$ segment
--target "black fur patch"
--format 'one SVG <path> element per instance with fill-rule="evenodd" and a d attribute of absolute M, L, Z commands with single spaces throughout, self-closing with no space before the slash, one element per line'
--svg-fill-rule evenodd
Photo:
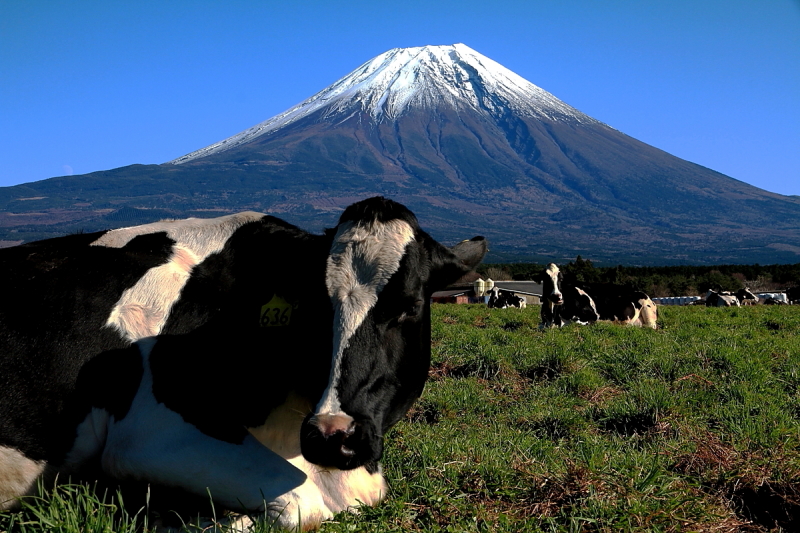
<path fill-rule="evenodd" d="M 228 442 L 240 443 L 246 434 L 246 428 L 262 425 L 272 409 L 282 403 L 289 391 L 295 391 L 316 404 L 325 388 L 330 366 L 333 314 L 325 283 L 325 269 L 330 243 L 329 238 L 311 235 L 279 219 L 267 217 L 240 227 L 223 249 L 196 266 L 164 329 L 165 333 L 185 333 L 181 335 L 161 335 L 150 356 L 154 397 L 205 434 Z M 262 328 L 259 321 L 261 309 L 276 293 L 294 305 L 291 322 L 286 327 Z"/>
<path fill-rule="evenodd" d="M 78 374 L 84 364 L 105 350 L 124 347 L 129 343 L 105 325 L 109 314 L 124 291 L 134 285 L 149 269 L 164 263 L 169 259 L 173 242 L 163 233 L 139 236 L 122 249 L 89 245 L 104 233 L 98 232 L 45 240 L 0 250 L 0 276 L 3 280 L 3 295 L 0 299 L 0 445 L 14 447 L 30 458 L 40 460 L 62 452 L 53 438 L 53 427 L 58 424 L 67 400 L 74 392 Z"/>
<path fill-rule="evenodd" d="M 375 197 L 350 205 L 342 214 L 339 220 L 339 224 L 350 221 L 357 222 L 367 222 L 378 221 L 383 223 L 397 219 L 405 221 L 415 230 L 419 230 L 419 225 L 414 214 L 403 205 L 383 197 Z"/>

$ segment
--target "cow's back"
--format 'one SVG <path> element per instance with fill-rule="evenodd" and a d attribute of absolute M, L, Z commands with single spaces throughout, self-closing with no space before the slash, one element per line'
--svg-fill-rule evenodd
<path fill-rule="evenodd" d="M 116 249 L 88 246 L 103 233 L 90 233 L 52 239 L 0 250 L 0 275 L 4 281 L 3 296 L 0 300 L 0 434 L 0 446 L 10 445 L 36 458 L 45 452 L 41 443 L 47 441 L 46 434 L 37 435 L 36 430 L 43 427 L 52 415 L 59 412 L 64 399 L 71 389 L 83 364 L 100 352 L 127 344 L 117 333 L 104 327 L 110 310 L 124 291 L 134 285 L 150 269 L 162 264 L 168 259 L 172 242 L 164 233 L 143 235 Z"/>

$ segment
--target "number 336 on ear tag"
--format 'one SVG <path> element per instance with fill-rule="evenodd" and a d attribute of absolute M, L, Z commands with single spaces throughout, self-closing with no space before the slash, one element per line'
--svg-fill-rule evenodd
<path fill-rule="evenodd" d="M 261 307 L 260 322 L 261 327 L 267 327 L 286 326 L 290 324 L 292 309 L 292 305 L 276 294 L 268 303 Z"/>

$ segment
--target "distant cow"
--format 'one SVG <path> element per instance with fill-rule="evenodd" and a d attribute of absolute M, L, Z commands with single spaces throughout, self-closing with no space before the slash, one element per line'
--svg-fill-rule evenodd
<path fill-rule="evenodd" d="M 599 319 L 599 315 L 597 311 L 595 302 L 585 291 L 577 287 L 571 286 L 564 286 L 562 291 L 563 297 L 563 304 L 557 307 L 557 312 L 563 325 L 574 323 L 582 325 L 592 324 Z"/>
<path fill-rule="evenodd" d="M 617 322 L 622 324 L 639 326 L 657 329 L 658 311 L 657 306 L 646 293 L 623 286 L 614 284 L 575 282 L 575 285 L 585 291 L 594 301 L 600 320 Z"/>
<path fill-rule="evenodd" d="M 750 289 L 745 287 L 746 288 L 741 288 L 734 294 L 741 305 L 756 305 L 758 302 L 758 298 Z"/>
<path fill-rule="evenodd" d="M 638 302 L 640 306 L 639 309 L 639 314 L 638 321 L 632 325 L 638 325 L 644 327 L 648 327 L 657 330 L 658 310 L 657 304 L 646 294 L 642 292 L 639 292 L 640 296 Z"/>
<path fill-rule="evenodd" d="M 561 284 L 563 280 L 563 276 L 555 263 L 550 263 L 543 272 L 533 279 L 542 285 L 542 303 L 540 327 L 546 328 L 553 327 L 561 327 L 563 322 L 558 313 L 558 307 L 564 303 L 561 288 Z"/>
<path fill-rule="evenodd" d="M 705 305 L 708 307 L 739 307 L 740 305 L 738 298 L 734 295 L 730 293 L 719 292 L 719 293 L 709 289 L 705 299 Z"/>
<path fill-rule="evenodd" d="M 571 285 L 564 285 L 563 276 L 556 265 L 552 263 L 547 265 L 546 269 L 535 277 L 535 281 L 542 284 L 542 303 L 540 328 L 559 327 L 572 323 L 585 325 L 595 322 L 599 316 L 592 298 L 583 290 Z"/>
<path fill-rule="evenodd" d="M 353 505 L 378 503 L 386 491 L 379 463 L 385 432 L 404 416 L 425 385 L 430 357 L 430 296 L 475 267 L 488 249 L 482 237 L 446 249 L 421 230 L 412 212 L 392 201 L 377 197 L 348 207 L 336 227 L 322 235 L 312 235 L 273 217 L 249 213 L 205 221 L 190 220 L 50 240 L 0 251 L 0 265 L 9 287 L 0 304 L 0 380 L 0 508 L 12 507 L 13 499 L 30 493 L 39 477 L 80 471 L 96 462 L 112 478 L 142 480 L 205 495 L 208 488 L 216 504 L 235 510 L 265 510 L 285 528 L 310 527 Z M 146 338 L 125 349 L 128 342 L 160 330 L 172 334 Z"/>
<path fill-rule="evenodd" d="M 501 309 L 511 307 L 523 309 L 526 308 L 526 298 L 518 296 L 512 292 L 500 289 L 495 286 L 490 291 L 490 295 L 487 304 L 488 308 L 494 308 Z"/>

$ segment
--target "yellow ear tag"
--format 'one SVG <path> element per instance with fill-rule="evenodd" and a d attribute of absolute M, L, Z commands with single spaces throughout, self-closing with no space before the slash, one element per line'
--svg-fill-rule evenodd
<path fill-rule="evenodd" d="M 292 305 L 282 298 L 275 294 L 271 300 L 261 308 L 260 323 L 261 327 L 270 327 L 287 326 L 290 322 L 292 310 Z"/>

